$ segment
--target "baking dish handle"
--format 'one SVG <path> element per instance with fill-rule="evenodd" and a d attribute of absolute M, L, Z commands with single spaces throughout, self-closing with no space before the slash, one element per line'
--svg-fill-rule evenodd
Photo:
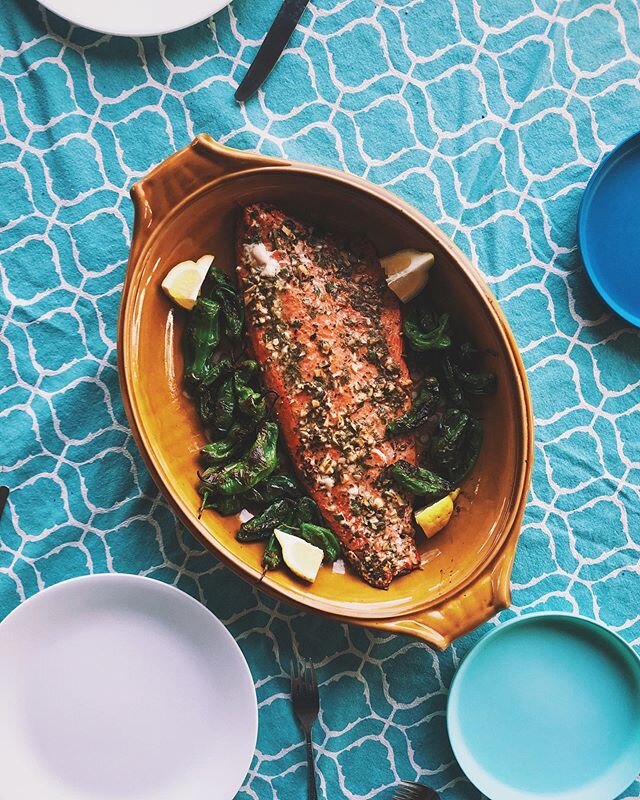
<path fill-rule="evenodd" d="M 510 579 L 515 553 L 516 542 L 514 538 L 485 571 L 460 593 L 448 599 L 441 605 L 407 617 L 399 617 L 384 625 L 387 630 L 411 635 L 439 649 L 443 650 L 459 637 L 473 630 L 510 605 Z"/>
<path fill-rule="evenodd" d="M 205 134 L 200 134 L 188 145 L 164 161 L 130 189 L 135 211 L 134 230 L 129 263 L 134 264 L 151 234 L 162 220 L 185 198 L 199 188 L 223 176 L 258 167 L 284 165 L 288 162 L 233 149 L 220 144 Z"/>

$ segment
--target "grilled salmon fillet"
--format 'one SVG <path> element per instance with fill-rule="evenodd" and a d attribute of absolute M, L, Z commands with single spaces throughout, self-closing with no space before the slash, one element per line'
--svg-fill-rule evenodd
<path fill-rule="evenodd" d="M 237 268 L 246 310 L 247 327 L 255 355 L 262 367 L 265 384 L 280 397 L 276 406 L 280 426 L 294 464 L 310 495 L 316 500 L 327 523 L 340 540 L 346 558 L 367 583 L 387 589 L 394 577 L 414 569 L 420 562 L 414 539 L 410 500 L 394 488 L 385 474 L 385 467 L 399 459 L 416 462 L 415 441 L 410 437 L 388 440 L 385 436 L 385 424 L 406 412 L 411 404 L 411 380 L 402 354 L 401 317 L 397 300 L 387 289 L 384 276 L 372 246 L 364 241 L 350 247 L 336 237 L 319 235 L 312 228 L 267 205 L 255 204 L 243 210 L 237 230 Z"/>

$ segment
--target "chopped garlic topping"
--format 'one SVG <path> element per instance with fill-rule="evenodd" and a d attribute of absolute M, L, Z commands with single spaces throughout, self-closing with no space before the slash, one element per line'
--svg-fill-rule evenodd
<path fill-rule="evenodd" d="M 250 253 L 255 263 L 262 266 L 261 275 L 267 277 L 275 277 L 280 269 L 280 264 L 278 260 L 274 258 L 263 243 L 253 245 L 250 249 Z"/>

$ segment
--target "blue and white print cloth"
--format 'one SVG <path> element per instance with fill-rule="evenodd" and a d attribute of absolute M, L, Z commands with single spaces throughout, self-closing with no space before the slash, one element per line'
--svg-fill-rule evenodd
<path fill-rule="evenodd" d="M 140 40 L 108 37 L 73 27 L 29 0 L 4 0 L 0 28 L 0 480 L 13 490 L 0 529 L 0 617 L 44 587 L 74 575 L 105 571 L 138 573 L 171 582 L 200 599 L 229 626 L 248 659 L 256 681 L 261 723 L 257 752 L 240 800 L 293 800 L 305 794 L 304 752 L 288 698 L 287 672 L 293 636 L 319 666 L 323 708 L 316 731 L 323 796 L 365 800 L 385 798 L 399 778 L 418 778 L 438 789 L 445 800 L 479 800 L 456 765 L 446 737 L 444 712 L 448 687 L 458 662 L 484 631 L 476 631 L 440 655 L 415 641 L 349 628 L 275 603 L 218 564 L 187 534 L 160 497 L 136 450 L 122 407 L 116 372 L 116 320 L 132 225 L 131 184 L 200 131 L 229 145 L 338 167 L 381 184 L 415 205 L 441 226 L 484 272 L 513 328 L 528 370 L 537 421 L 535 475 L 513 577 L 513 606 L 501 619 L 536 609 L 566 609 L 599 619 L 637 647 L 640 643 L 640 354 L 638 334 L 608 312 L 586 281 L 576 253 L 576 212 L 586 181 L 605 153 L 640 126 L 640 15 L 635 0 L 312 0 L 292 41 L 264 88 L 243 107 L 232 96 L 279 6 L 279 0 L 237 0 L 217 16 L 183 32 Z M 640 783 L 623 795 L 640 798 Z"/>

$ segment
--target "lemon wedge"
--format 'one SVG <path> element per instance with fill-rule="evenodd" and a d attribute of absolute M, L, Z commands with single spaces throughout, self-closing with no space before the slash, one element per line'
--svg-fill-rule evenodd
<path fill-rule="evenodd" d="M 275 528 L 275 535 L 281 546 L 284 562 L 295 575 L 312 584 L 316 578 L 324 557 L 323 550 L 297 537 Z"/>
<path fill-rule="evenodd" d="M 398 297 L 403 302 L 408 302 L 419 294 L 427 284 L 430 270 L 434 263 L 434 257 L 432 253 L 408 249 L 399 251 L 381 259 L 381 264 L 387 276 L 387 283 L 389 287 Z"/>
<path fill-rule="evenodd" d="M 456 489 L 448 495 L 440 500 L 416 512 L 415 517 L 416 521 L 428 538 L 432 537 L 446 526 L 450 520 L 455 507 L 454 503 L 459 494 L 460 490 Z"/>
<path fill-rule="evenodd" d="M 189 260 L 181 262 L 173 267 L 165 277 L 161 285 L 168 297 L 179 306 L 190 311 L 195 305 L 203 283 L 214 259 L 213 255 L 205 254 L 196 261 Z"/>

